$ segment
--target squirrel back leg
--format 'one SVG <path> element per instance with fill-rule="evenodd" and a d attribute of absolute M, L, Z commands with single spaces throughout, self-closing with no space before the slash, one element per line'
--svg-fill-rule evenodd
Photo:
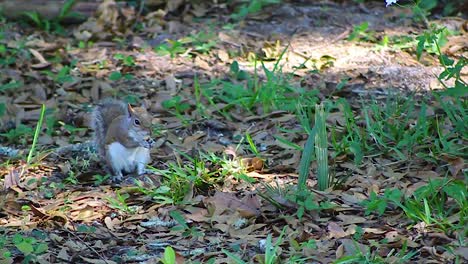
<path fill-rule="evenodd" d="M 115 142 L 107 146 L 106 153 L 105 152 L 108 169 L 110 168 L 112 176 L 112 180 L 115 182 L 119 182 L 123 180 L 123 175 L 122 171 L 129 171 L 130 164 L 128 158 L 128 150 L 121 143 Z"/>

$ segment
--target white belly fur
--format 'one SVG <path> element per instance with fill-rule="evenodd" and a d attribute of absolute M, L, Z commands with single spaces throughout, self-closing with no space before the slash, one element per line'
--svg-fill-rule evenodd
<path fill-rule="evenodd" d="M 150 153 L 149 149 L 141 147 L 131 148 L 127 148 L 118 142 L 114 142 L 107 146 L 107 154 L 110 159 L 111 165 L 115 171 L 124 171 L 128 173 L 132 173 L 136 170 L 138 174 L 143 174 L 146 166 L 150 160 Z"/>

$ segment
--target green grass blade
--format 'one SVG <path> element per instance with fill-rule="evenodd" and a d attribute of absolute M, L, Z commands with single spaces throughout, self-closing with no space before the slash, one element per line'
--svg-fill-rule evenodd
<path fill-rule="evenodd" d="M 259 155 L 259 153 L 257 148 L 251 137 L 252 136 L 248 133 L 246 133 L 246 138 L 252 152 L 257 156 Z"/>
<path fill-rule="evenodd" d="M 222 252 L 225 254 L 235 262 L 235 263 L 240 264 L 248 264 L 245 262 L 237 256 L 228 251 L 224 249 L 222 249 Z"/>
<path fill-rule="evenodd" d="M 27 164 L 31 164 L 30 163 L 33 157 L 33 155 L 35 151 L 36 146 L 38 137 L 42 126 L 46 108 L 44 104 L 42 104 L 40 117 L 38 122 L 36 128 L 34 135 L 33 142 L 27 158 Z"/>
<path fill-rule="evenodd" d="M 329 183 L 328 156 L 328 146 L 327 142 L 326 121 L 326 113 L 325 115 L 323 104 L 319 104 L 321 105 L 316 105 L 315 126 L 316 127 L 315 146 L 316 152 L 315 152 L 318 164 L 318 190 L 323 191 L 329 187 Z"/>
<path fill-rule="evenodd" d="M 63 5 L 60 11 L 60 13 L 58 17 L 59 20 L 63 19 L 63 18 L 69 14 L 72 8 L 76 2 L 75 0 L 67 0 Z"/>
<path fill-rule="evenodd" d="M 299 170 L 298 189 L 303 191 L 306 186 L 306 181 L 309 175 L 309 171 L 313 155 L 314 155 L 315 133 L 315 127 L 314 127 L 309 135 L 304 147 L 304 150 L 300 161 Z"/>

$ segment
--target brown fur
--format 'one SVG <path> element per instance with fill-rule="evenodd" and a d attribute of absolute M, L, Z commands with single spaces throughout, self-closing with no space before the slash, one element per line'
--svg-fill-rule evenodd
<path fill-rule="evenodd" d="M 134 148 L 139 147 L 150 148 L 152 144 L 151 135 L 151 125 L 152 118 L 145 108 L 141 107 L 133 107 L 120 101 L 109 99 L 98 104 L 95 108 L 92 115 L 92 123 L 91 125 L 95 132 L 94 139 L 99 155 L 104 158 L 107 164 L 110 164 L 106 152 L 106 146 L 114 142 L 118 142 L 127 148 Z M 116 175 L 121 174 L 120 172 L 112 172 Z"/>

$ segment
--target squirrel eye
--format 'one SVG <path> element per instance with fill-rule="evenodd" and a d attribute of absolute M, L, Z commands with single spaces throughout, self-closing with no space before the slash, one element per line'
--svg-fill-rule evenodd
<path fill-rule="evenodd" d="M 140 121 L 137 119 L 135 119 L 134 122 L 135 125 L 139 126 L 140 125 Z"/>

